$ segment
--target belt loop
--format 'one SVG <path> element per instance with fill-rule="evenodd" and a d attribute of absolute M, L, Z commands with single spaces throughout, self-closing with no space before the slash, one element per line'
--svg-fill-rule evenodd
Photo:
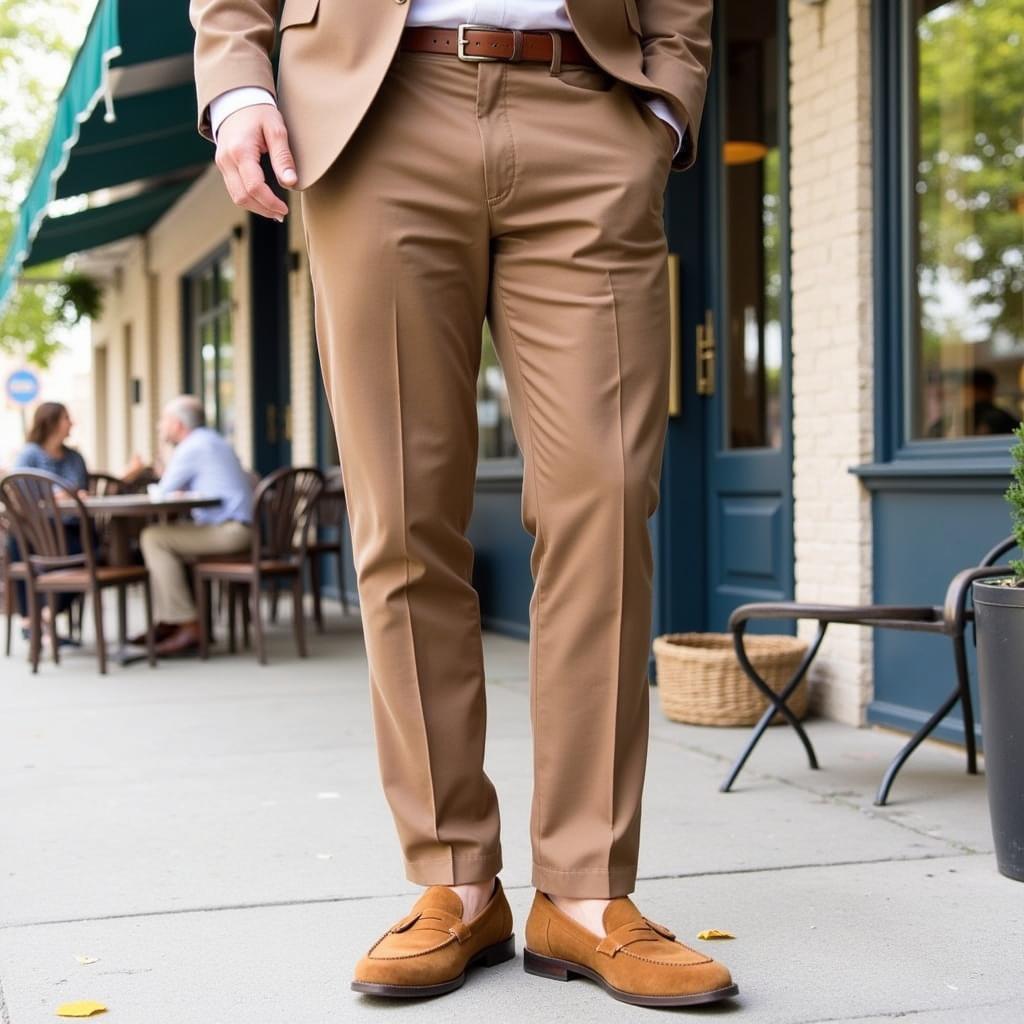
<path fill-rule="evenodd" d="M 509 60 L 514 63 L 521 62 L 523 49 L 523 31 L 518 29 L 513 29 L 513 49 L 512 54 Z"/>
<path fill-rule="evenodd" d="M 562 40 L 558 31 L 550 31 L 549 34 L 552 44 L 552 57 L 549 72 L 551 76 L 560 76 L 562 69 L 561 65 L 562 61 Z"/>

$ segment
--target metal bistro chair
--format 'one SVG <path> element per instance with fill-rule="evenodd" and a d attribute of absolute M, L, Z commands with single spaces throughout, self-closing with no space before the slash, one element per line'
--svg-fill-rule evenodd
<path fill-rule="evenodd" d="M 229 650 L 235 651 L 235 590 L 240 587 L 247 587 L 249 612 L 252 622 L 260 665 L 266 665 L 265 641 L 260 605 L 260 596 L 264 582 L 291 578 L 293 598 L 293 629 L 299 656 L 306 657 L 303 603 L 303 574 L 311 522 L 325 481 L 322 473 L 314 467 L 291 468 L 285 467 L 269 475 L 258 485 L 253 500 L 253 535 L 250 560 L 233 562 L 229 559 L 201 559 L 194 564 L 200 634 L 200 657 L 205 660 L 209 654 L 209 627 L 210 585 L 215 579 L 229 584 Z"/>
<path fill-rule="evenodd" d="M 14 529 L 12 514 L 5 511 L 0 514 L 0 561 L 2 565 L 4 612 L 6 621 L 5 656 L 10 658 L 12 651 L 12 637 L 16 603 L 15 596 L 15 586 L 19 583 L 27 584 L 29 568 L 24 559 L 20 541 Z M 77 594 L 75 600 L 67 610 L 70 637 L 75 637 L 77 624 L 77 635 L 80 640 L 81 634 L 83 601 Z M 8 549 L 8 538 L 13 538 L 18 554 L 18 559 L 12 561 L 11 553 Z M 0 502 L 4 501 L 0 490 Z"/>
<path fill-rule="evenodd" d="M 13 535 L 6 515 L 0 510 L 0 593 L 5 621 L 6 640 L 5 645 L 5 655 L 9 657 L 11 653 L 13 622 L 15 613 L 14 580 L 10 570 L 11 559 L 8 549 L 8 538 Z"/>
<path fill-rule="evenodd" d="M 58 593 L 78 593 L 91 597 L 95 621 L 97 653 L 100 673 L 106 674 L 106 649 L 103 626 L 102 590 L 115 586 L 121 594 L 130 585 L 138 583 L 144 587 L 149 661 L 152 667 L 156 664 L 153 640 L 151 595 L 148 570 L 141 566 L 106 566 L 98 563 L 92 521 L 84 505 L 75 492 L 50 473 L 26 470 L 9 474 L 0 481 L 0 497 L 14 533 L 22 560 L 8 567 L 8 577 L 20 578 L 26 583 L 30 621 L 30 658 L 33 673 L 37 672 L 40 658 L 42 625 L 40 598 L 46 596 L 50 610 L 49 631 L 55 664 L 60 662 L 56 631 L 55 598 Z M 80 529 L 82 554 L 70 554 L 65 517 L 77 519 Z"/>
<path fill-rule="evenodd" d="M 89 494 L 102 496 L 126 493 L 126 485 L 120 478 L 103 472 L 89 472 L 87 480 L 87 489 Z"/>
<path fill-rule="evenodd" d="M 991 548 L 976 567 L 961 570 L 949 583 L 943 606 L 866 605 L 862 606 L 824 605 L 790 602 L 744 604 L 731 612 L 728 627 L 733 634 L 735 651 L 743 670 L 769 703 L 719 791 L 728 792 L 777 710 L 794 729 L 804 746 L 812 770 L 819 767 L 813 746 L 801 724 L 786 703 L 809 668 L 820 647 L 829 623 L 845 623 L 880 628 L 933 633 L 950 637 L 958 684 L 932 715 L 904 745 L 888 767 L 876 795 L 874 805 L 884 806 L 898 771 L 917 747 L 960 701 L 962 710 L 968 774 L 977 774 L 977 762 L 974 717 L 966 652 L 966 624 L 974 621 L 974 611 L 966 606 L 974 580 L 1011 573 L 1009 565 L 998 565 L 996 561 L 1018 545 L 1012 535 Z M 818 622 L 817 633 L 793 676 L 779 692 L 775 693 L 754 669 L 744 648 L 743 638 L 747 622 L 757 619 L 810 619 Z"/>
<path fill-rule="evenodd" d="M 310 579 L 313 598 L 314 618 L 318 631 L 322 633 L 324 629 L 322 610 L 322 557 L 333 554 L 337 562 L 337 580 L 343 615 L 347 616 L 350 610 L 345 586 L 344 547 L 346 512 L 346 501 L 340 471 L 336 468 L 325 477 L 325 489 L 317 503 L 314 521 L 314 533 L 307 550 L 310 568 Z M 334 531 L 335 537 L 325 537 L 322 532 L 326 529 Z"/>
<path fill-rule="evenodd" d="M 313 516 L 311 537 L 307 545 L 307 557 L 310 573 L 310 588 L 313 599 L 314 620 L 318 633 L 324 633 L 324 624 L 322 607 L 323 589 L 323 557 L 332 555 L 336 558 L 338 587 L 343 616 L 351 612 L 345 585 L 344 548 L 346 513 L 345 496 L 340 469 L 336 467 L 325 472 L 325 484 Z M 270 595 L 270 621 L 277 622 L 279 588 L 272 584 Z"/>
<path fill-rule="evenodd" d="M 129 493 L 128 487 L 120 478 L 104 472 L 89 472 L 87 479 L 87 492 L 91 495 L 104 497 Z M 93 512 L 92 519 L 97 558 L 101 562 L 108 562 L 110 558 L 110 515 Z M 77 638 L 81 640 L 85 600 L 79 598 L 68 612 L 72 627 L 72 636 L 77 630 Z"/>

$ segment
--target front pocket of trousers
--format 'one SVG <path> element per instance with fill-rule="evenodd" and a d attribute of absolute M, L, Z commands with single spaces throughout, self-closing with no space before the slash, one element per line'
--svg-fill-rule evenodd
<path fill-rule="evenodd" d="M 649 130 L 657 133 L 658 139 L 657 144 L 668 150 L 668 158 L 672 159 L 675 147 L 674 143 L 675 131 L 673 127 L 657 115 L 640 97 L 635 95 L 634 100 L 641 118 L 646 122 Z"/>
<path fill-rule="evenodd" d="M 553 76 L 563 85 L 569 88 L 589 92 L 610 92 L 614 87 L 617 80 L 603 69 L 583 67 L 563 67 L 559 74 Z"/>

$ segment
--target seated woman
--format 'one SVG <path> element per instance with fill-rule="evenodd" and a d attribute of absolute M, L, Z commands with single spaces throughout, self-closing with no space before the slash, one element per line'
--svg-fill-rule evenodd
<path fill-rule="evenodd" d="M 12 471 L 28 469 L 46 471 L 58 477 L 72 490 L 82 496 L 88 491 L 88 470 L 84 459 L 79 452 L 65 444 L 74 426 L 66 406 L 56 402 L 45 402 L 36 407 L 24 446 L 15 458 Z M 27 638 L 29 634 L 29 627 L 26 586 L 23 582 L 17 581 L 16 592 L 19 611 L 22 617 L 22 634 Z M 82 552 L 79 522 L 73 521 L 65 524 L 69 555 Z M 57 594 L 56 609 L 59 614 L 70 607 L 74 594 Z M 17 543 L 12 534 L 7 542 L 10 561 L 20 561 Z M 43 607 L 43 616 L 48 615 L 48 607 Z M 60 643 L 70 643 L 65 638 Z"/>

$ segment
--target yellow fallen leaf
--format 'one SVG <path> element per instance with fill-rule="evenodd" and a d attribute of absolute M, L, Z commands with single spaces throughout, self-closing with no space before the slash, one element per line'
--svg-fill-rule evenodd
<path fill-rule="evenodd" d="M 67 1017 L 87 1017 L 97 1013 L 105 1012 L 107 1007 L 98 1002 L 87 1000 L 73 1002 L 63 1004 L 57 1008 L 56 1015 Z"/>
<path fill-rule="evenodd" d="M 74 955 L 77 962 L 83 965 L 90 965 L 99 961 L 99 958 L 86 955 Z"/>
<path fill-rule="evenodd" d="M 702 940 L 715 939 L 732 939 L 736 937 L 728 932 L 715 929 L 707 929 L 699 933 L 697 937 Z"/>

